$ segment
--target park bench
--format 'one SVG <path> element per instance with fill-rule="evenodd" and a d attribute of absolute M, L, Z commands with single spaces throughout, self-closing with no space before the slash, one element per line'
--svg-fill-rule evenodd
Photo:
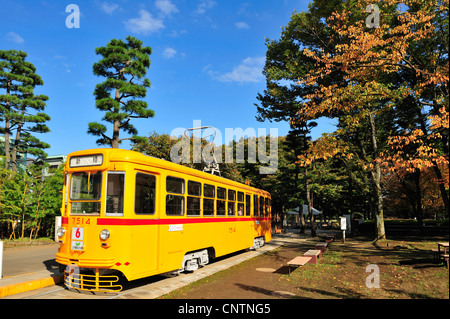
<path fill-rule="evenodd" d="M 444 260 L 444 264 L 446 261 L 447 267 L 448 270 L 449 268 L 449 254 L 445 254 L 444 256 L 443 254 Z"/>
<path fill-rule="evenodd" d="M 322 250 L 320 251 L 325 252 L 327 248 L 328 243 L 324 242 L 318 242 L 320 243 L 316 243 L 315 246 L 315 250 Z"/>
<path fill-rule="evenodd" d="M 433 254 L 433 259 L 435 260 L 439 260 L 441 256 L 439 256 L 439 254 L 440 252 L 442 256 L 443 252 L 444 251 L 440 251 L 437 249 L 431 249 L 431 250 Z"/>
<path fill-rule="evenodd" d="M 291 266 L 293 266 L 297 267 L 302 266 L 309 262 L 312 258 L 313 257 L 298 256 L 288 262 L 289 270 L 289 274 L 290 276 L 290 272 Z"/>
<path fill-rule="evenodd" d="M 433 254 L 433 259 L 436 260 L 445 259 L 445 255 L 448 255 L 448 252 L 444 250 L 440 250 L 439 248 L 437 249 L 431 249 L 431 250 Z"/>
<path fill-rule="evenodd" d="M 305 255 L 303 256 L 308 257 L 312 257 L 310 263 L 315 264 L 319 263 L 318 262 L 318 259 L 321 258 L 322 254 L 322 251 L 320 250 L 309 250 L 303 254 Z"/>

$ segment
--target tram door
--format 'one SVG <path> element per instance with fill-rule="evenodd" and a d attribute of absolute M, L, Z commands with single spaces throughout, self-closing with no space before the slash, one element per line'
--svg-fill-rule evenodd
<path fill-rule="evenodd" d="M 135 217 L 137 220 L 136 226 L 133 227 L 132 236 L 132 247 L 133 259 L 137 264 L 136 270 L 136 275 L 154 271 L 157 269 L 158 263 L 159 241 L 159 225 L 157 225 L 157 198 L 159 183 L 159 175 L 150 173 L 136 172 L 135 185 L 135 194 L 134 203 Z"/>

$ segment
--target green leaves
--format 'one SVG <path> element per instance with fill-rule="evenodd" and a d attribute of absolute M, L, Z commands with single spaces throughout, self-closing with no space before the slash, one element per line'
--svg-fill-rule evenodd
<path fill-rule="evenodd" d="M 50 174 L 46 178 L 42 178 L 43 167 L 40 165 L 31 164 L 25 172 L 13 172 L 0 167 L 0 224 L 6 231 L 2 234 L 7 238 L 16 238 L 17 233 L 21 239 L 27 234 L 36 237 L 40 231 L 41 235 L 51 236 L 54 228 L 54 218 L 58 215 L 61 207 L 62 195 L 61 191 L 64 180 L 63 165 L 56 169 L 51 169 Z"/>
<path fill-rule="evenodd" d="M 102 137 L 96 141 L 100 145 L 109 145 L 116 149 L 123 139 L 135 139 L 135 137 L 119 139 L 120 130 L 132 135 L 137 135 L 137 131 L 129 121 L 134 118 L 148 118 L 154 116 L 154 111 L 149 109 L 146 101 L 138 100 L 146 97 L 147 90 L 150 86 L 150 82 L 145 76 L 150 65 L 150 60 L 149 56 L 152 51 L 150 47 L 143 47 L 143 42 L 133 37 L 128 36 L 125 42 L 119 39 L 113 39 L 104 47 L 97 48 L 95 52 L 103 57 L 93 65 L 93 71 L 95 75 L 106 77 L 105 81 L 97 85 L 94 92 L 96 99 L 96 107 L 100 110 L 106 112 L 103 120 L 113 125 L 113 131 L 112 138 L 106 135 L 107 127 L 98 123 L 89 123 L 88 134 Z"/>
<path fill-rule="evenodd" d="M 47 143 L 42 142 L 30 133 L 46 133 L 50 131 L 45 123 L 50 120 L 49 116 L 43 112 L 46 106 L 47 96 L 43 95 L 34 95 L 34 88 L 39 85 L 43 85 L 44 83 L 41 77 L 35 73 L 36 69 L 33 64 L 25 60 L 28 54 L 22 51 L 9 50 L 7 51 L 0 51 L 0 118 L 4 123 L 3 127 L 0 127 L 0 132 L 4 133 L 5 139 L 5 155 L 6 159 L 5 164 L 6 168 L 11 167 L 12 171 L 17 171 L 17 158 L 19 153 L 28 153 L 40 156 L 46 156 L 42 149 L 50 147 Z M 14 135 L 14 139 L 11 146 L 10 141 Z"/>

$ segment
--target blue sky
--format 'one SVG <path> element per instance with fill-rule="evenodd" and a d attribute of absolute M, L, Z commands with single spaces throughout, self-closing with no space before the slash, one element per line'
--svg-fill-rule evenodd
<path fill-rule="evenodd" d="M 108 0 L 70 1 L 2 0 L 0 11 L 0 50 L 13 49 L 28 52 L 28 60 L 36 66 L 37 72 L 44 80 L 44 86 L 38 88 L 35 92 L 49 96 L 46 111 L 52 118 L 48 125 L 52 132 L 39 136 L 52 146 L 47 151 L 48 155 L 65 154 L 78 150 L 98 147 L 95 143 L 96 137 L 86 134 L 88 122 L 101 120 L 104 114 L 95 108 L 94 87 L 105 79 L 93 75 L 92 65 L 100 59 L 95 53 L 95 48 L 106 45 L 113 38 L 125 39 L 127 35 L 135 36 L 153 49 L 150 71 L 146 74 L 152 84 L 145 99 L 156 114 L 152 119 L 136 119 L 134 123 L 140 134 L 146 136 L 154 131 L 160 134 L 169 133 L 178 127 L 191 128 L 194 120 L 201 120 L 201 124 L 215 126 L 224 136 L 225 128 L 254 128 L 256 132 L 261 128 L 277 128 L 279 136 L 286 135 L 289 128 L 287 123 L 256 122 L 256 95 L 265 89 L 265 80 L 262 74 L 265 58 L 265 38 L 274 39 L 279 38 L 282 26 L 287 25 L 293 12 L 306 10 L 309 1 L 297 0 L 272 1 L 268 0 L 241 1 L 233 0 L 154 0 L 150 1 Z M 76 4 L 81 11 L 79 28 L 67 28 L 65 19 L 71 14 L 65 10 L 68 4 Z M 314 130 L 312 138 L 317 138 L 323 132 L 333 130 L 331 119 L 319 121 L 319 127 Z M 125 142 L 121 147 L 129 148 Z"/>

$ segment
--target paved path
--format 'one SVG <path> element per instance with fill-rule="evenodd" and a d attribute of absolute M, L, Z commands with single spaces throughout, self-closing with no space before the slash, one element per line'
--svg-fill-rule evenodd
<path fill-rule="evenodd" d="M 3 278 L 41 271 L 47 270 L 51 271 L 53 270 L 57 271 L 58 267 L 57 263 L 55 261 L 55 256 L 58 250 L 59 243 L 54 244 L 38 246 L 31 246 L 8 248 L 4 248 L 3 259 Z"/>

